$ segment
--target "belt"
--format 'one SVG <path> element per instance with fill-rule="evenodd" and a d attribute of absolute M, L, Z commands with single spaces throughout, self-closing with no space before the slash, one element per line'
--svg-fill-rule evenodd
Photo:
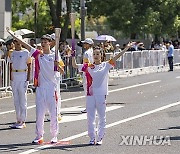
<path fill-rule="evenodd" d="M 12 70 L 12 72 L 26 72 L 28 70 L 24 69 L 26 70 Z"/>

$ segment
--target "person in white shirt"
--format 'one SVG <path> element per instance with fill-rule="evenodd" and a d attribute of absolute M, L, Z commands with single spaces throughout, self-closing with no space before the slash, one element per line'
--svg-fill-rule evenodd
<path fill-rule="evenodd" d="M 87 38 L 83 41 L 80 42 L 83 44 L 83 48 L 85 49 L 83 56 L 83 64 L 88 63 L 93 63 L 93 47 L 94 43 L 92 39 L 91 38 Z M 86 75 L 84 74 L 86 74 L 84 71 L 83 76 L 83 85 L 84 91 L 86 91 L 87 85 L 86 79 Z M 85 113 L 86 113 L 86 109 L 80 112 Z"/>
<path fill-rule="evenodd" d="M 58 141 L 57 136 L 59 131 L 58 118 L 58 107 L 57 102 L 58 104 L 57 82 L 57 78 L 55 77 L 59 74 L 55 71 L 54 70 L 54 66 L 57 66 L 58 71 L 61 73 L 65 72 L 64 71 L 64 67 L 60 65 L 61 63 L 55 59 L 55 53 L 54 53 L 50 50 L 50 46 L 51 38 L 49 35 L 43 35 L 41 38 L 42 52 L 34 48 L 25 42 L 18 38 L 14 36 L 13 32 L 11 31 L 7 28 L 7 31 L 19 42 L 28 50 L 30 51 L 30 55 L 34 57 L 35 59 L 35 74 L 34 85 L 37 86 L 36 91 L 36 137 L 33 141 L 32 143 L 43 143 L 44 128 L 44 124 L 45 112 L 48 110 L 50 113 L 50 131 L 52 136 L 51 143 L 55 143 Z"/>
<path fill-rule="evenodd" d="M 90 142 L 88 143 L 93 146 L 96 142 L 97 146 L 102 144 L 102 140 L 104 136 L 105 132 L 106 118 L 105 112 L 106 108 L 106 97 L 108 94 L 108 75 L 109 71 L 113 66 L 118 58 L 124 54 L 129 48 L 131 46 L 135 44 L 133 43 L 129 43 L 125 49 L 110 60 L 105 62 L 101 62 L 101 55 L 102 50 L 98 47 L 94 49 L 93 53 L 93 57 L 94 63 L 92 64 L 88 63 L 82 64 L 77 64 L 75 58 L 74 59 L 75 54 L 76 53 L 72 51 L 72 64 L 74 68 L 78 68 L 80 72 L 81 71 L 86 72 L 87 85 L 86 94 L 86 107 L 87 111 L 88 129 L 88 134 L 90 138 Z M 95 120 L 96 110 L 97 110 L 99 122 L 98 123 L 97 142 L 94 140 L 96 140 L 95 127 Z"/>
<path fill-rule="evenodd" d="M 5 55 L 3 49 L 3 45 L 4 41 L 1 39 L 0 40 L 0 60 L 3 59 L 4 59 Z M 2 67 L 3 69 L 2 64 L 4 62 L 0 61 L 0 87 L 2 87 L 2 71 L 3 73 Z"/>
<path fill-rule="evenodd" d="M 93 48 L 92 48 L 94 44 L 93 40 L 91 38 L 87 38 L 83 41 L 80 41 L 83 43 L 83 47 L 85 50 L 83 56 L 83 63 L 93 63 Z"/>
<path fill-rule="evenodd" d="M 9 127 L 14 128 L 21 129 L 26 127 L 25 123 L 27 115 L 27 89 L 30 78 L 31 64 L 31 59 L 29 53 L 26 49 L 23 49 L 21 44 L 15 40 L 13 42 L 15 46 L 15 50 L 12 53 L 8 61 L 10 62 L 10 77 L 12 90 L 14 99 L 14 103 L 16 114 L 16 119 L 18 121 Z M 21 37 L 22 40 L 22 36 L 17 36 L 20 37 Z"/>

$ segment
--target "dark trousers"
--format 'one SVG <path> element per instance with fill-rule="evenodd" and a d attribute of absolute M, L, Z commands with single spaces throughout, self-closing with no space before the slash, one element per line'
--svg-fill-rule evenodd
<path fill-rule="evenodd" d="M 168 59 L 170 71 L 173 71 L 173 57 L 168 57 Z"/>

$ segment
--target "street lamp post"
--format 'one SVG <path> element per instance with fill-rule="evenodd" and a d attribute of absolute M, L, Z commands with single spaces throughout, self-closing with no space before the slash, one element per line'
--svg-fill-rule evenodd
<path fill-rule="evenodd" d="M 37 35 L 37 14 L 38 4 L 38 0 L 34 0 L 34 37 L 36 41 Z"/>

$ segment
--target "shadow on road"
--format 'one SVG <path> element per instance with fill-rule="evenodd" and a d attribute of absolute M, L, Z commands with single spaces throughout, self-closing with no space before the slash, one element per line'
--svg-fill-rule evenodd
<path fill-rule="evenodd" d="M 32 149 L 32 145 L 34 144 L 31 143 L 24 143 L 20 144 L 0 144 L 0 153 L 5 153 L 16 152 L 20 152 L 22 149 L 22 151 Z M 25 148 L 28 147 L 27 149 Z"/>
<path fill-rule="evenodd" d="M 56 149 L 68 151 L 72 151 L 72 149 L 74 149 L 84 147 L 92 146 L 93 145 L 85 144 L 77 144 L 75 145 L 65 145 L 55 146 L 44 149 L 44 150 L 51 149 Z"/>
<path fill-rule="evenodd" d="M 172 126 L 174 127 L 162 128 L 158 130 L 169 130 L 180 129 L 180 126 Z"/>
<path fill-rule="evenodd" d="M 170 140 L 173 141 L 173 140 L 176 141 L 180 140 L 180 136 L 173 136 L 175 137 L 170 137 Z"/>

